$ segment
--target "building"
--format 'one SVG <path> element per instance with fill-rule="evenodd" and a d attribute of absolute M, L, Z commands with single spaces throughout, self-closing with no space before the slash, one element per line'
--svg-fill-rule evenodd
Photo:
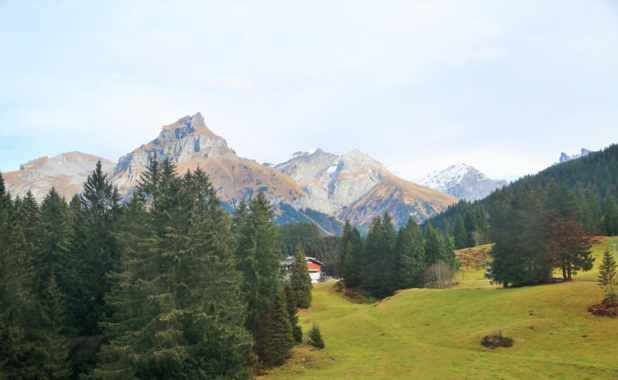
<path fill-rule="evenodd" d="M 308 268 L 309 274 L 311 278 L 311 283 L 317 283 L 321 282 L 322 278 L 325 274 L 322 269 L 324 264 L 314 258 L 310 257 L 306 257 L 306 261 Z M 285 276 L 287 280 L 291 275 L 292 267 L 295 257 L 293 256 L 289 256 L 282 260 L 281 264 L 285 269 Z"/>

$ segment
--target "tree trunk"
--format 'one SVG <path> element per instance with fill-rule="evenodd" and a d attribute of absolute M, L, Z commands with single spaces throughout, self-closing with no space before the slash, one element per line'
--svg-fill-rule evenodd
<path fill-rule="evenodd" d="M 573 280 L 572 277 L 571 269 L 568 269 L 568 280 L 571 281 Z"/>
<path fill-rule="evenodd" d="M 566 281 L 567 279 L 567 275 L 566 268 L 563 266 L 562 265 L 563 279 L 564 280 Z"/>

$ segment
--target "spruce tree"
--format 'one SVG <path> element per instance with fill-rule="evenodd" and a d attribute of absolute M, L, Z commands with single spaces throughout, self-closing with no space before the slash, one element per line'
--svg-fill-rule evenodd
<path fill-rule="evenodd" d="M 345 281 L 345 286 L 352 288 L 360 285 L 362 281 L 366 266 L 366 251 L 364 245 L 364 241 L 356 227 L 353 226 L 349 241 L 346 248 L 345 269 L 346 276 Z"/>
<path fill-rule="evenodd" d="M 115 234 L 118 228 L 118 222 L 120 213 L 119 196 L 116 189 L 103 171 L 99 160 L 93 172 L 84 183 L 84 191 L 79 198 L 81 205 L 78 209 L 73 203 L 71 207 L 74 211 L 73 230 L 74 234 L 71 247 L 72 265 L 71 272 L 75 273 L 71 286 L 72 290 L 67 322 L 78 329 L 81 335 L 97 335 L 101 333 L 99 322 L 110 316 L 110 311 L 105 302 L 105 294 L 111 289 L 107 273 L 111 272 L 119 259 L 119 251 L 116 243 Z"/>
<path fill-rule="evenodd" d="M 350 220 L 346 220 L 340 239 L 339 247 L 337 253 L 337 270 L 339 277 L 345 280 L 348 275 L 346 272 L 346 263 L 345 261 L 347 253 L 348 245 L 349 244 L 352 232 L 352 227 L 349 221 Z"/>
<path fill-rule="evenodd" d="M 258 354 L 263 361 L 268 365 L 278 366 L 284 363 L 287 359 L 291 357 L 291 350 L 294 345 L 293 329 L 290 323 L 289 317 L 286 306 L 285 296 L 285 292 L 281 292 L 280 294 L 276 295 L 268 305 L 258 324 L 256 344 Z"/>
<path fill-rule="evenodd" d="M 112 274 L 113 288 L 106 298 L 114 311 L 113 317 L 103 325 L 110 344 L 103 347 L 99 368 L 94 373 L 94 378 L 115 378 L 120 375 L 129 378 L 222 378 L 241 379 L 247 375 L 246 363 L 250 353 L 250 334 L 245 328 L 245 306 L 240 289 L 240 275 L 236 272 L 233 259 L 231 222 L 203 171 L 188 172 L 182 180 L 175 175 L 175 166 L 167 159 L 160 163 L 160 176 L 148 176 L 138 187 L 138 197 L 132 199 L 122 220 L 123 227 L 119 239 L 123 254 L 118 271 Z M 151 163 L 150 174 L 156 170 Z"/>
<path fill-rule="evenodd" d="M 290 284 L 295 296 L 298 308 L 308 308 L 311 306 L 312 298 L 312 285 L 309 273 L 304 250 L 302 246 L 298 245 L 296 249 L 296 253 L 293 264 L 292 269 Z"/>
<path fill-rule="evenodd" d="M 290 285 L 285 286 L 285 292 L 286 306 L 291 326 L 292 326 L 292 332 L 295 343 L 302 343 L 303 334 L 301 326 L 299 324 L 298 309 L 296 297 L 294 291 Z"/>
<path fill-rule="evenodd" d="M 612 196 L 610 191 L 608 190 L 605 197 L 604 206 L 604 214 L 603 221 L 604 231 L 607 236 L 616 236 L 618 233 L 618 208 Z"/>
<path fill-rule="evenodd" d="M 247 328 L 252 331 L 254 325 L 258 318 L 264 311 L 266 306 L 281 289 L 281 264 L 280 243 L 278 229 L 273 219 L 274 215 L 272 206 L 261 192 L 256 197 L 249 203 L 247 220 L 243 224 L 238 218 L 239 214 L 235 214 L 234 226 L 244 226 L 238 233 L 236 253 L 237 267 L 242 274 L 242 289 L 247 305 Z"/>
<path fill-rule="evenodd" d="M 426 264 L 424 239 L 418 226 L 411 216 L 406 225 L 399 230 L 396 241 L 396 250 L 398 253 L 398 261 L 394 263 L 398 269 L 398 289 L 404 289 L 416 287 L 421 287 L 423 284 L 423 276 L 427 268 Z"/>
<path fill-rule="evenodd" d="M 599 268 L 599 274 L 598 276 L 599 284 L 606 294 L 608 299 L 615 300 L 617 296 L 614 291 L 614 286 L 616 283 L 616 263 L 613 258 L 608 249 L 605 249 L 602 262 Z"/>
<path fill-rule="evenodd" d="M 61 379 L 68 375 L 66 371 L 66 345 L 50 319 L 46 309 L 32 292 L 33 284 L 31 265 L 32 258 L 27 255 L 32 247 L 27 244 L 17 215 L 17 210 L 5 188 L 3 179 L 0 173 L 0 375 L 8 379 Z"/>
<path fill-rule="evenodd" d="M 457 214 L 455 224 L 454 235 L 455 241 L 455 245 L 456 249 L 462 249 L 468 247 L 469 240 L 467 231 L 466 230 L 463 219 L 460 214 Z"/>
<path fill-rule="evenodd" d="M 320 349 L 324 349 L 325 348 L 325 344 L 323 340 L 319 326 L 317 324 L 313 324 L 312 328 L 311 329 L 308 334 L 309 340 L 309 344 L 315 347 Z"/>
<path fill-rule="evenodd" d="M 41 222 L 39 244 L 33 264 L 33 268 L 35 275 L 35 293 L 41 297 L 50 284 L 50 279 L 55 276 L 56 286 L 60 289 L 58 294 L 62 297 L 62 291 L 67 291 L 70 286 L 68 278 L 72 275 L 70 267 L 71 227 L 70 211 L 65 199 L 58 194 L 53 187 L 43 200 L 40 210 L 40 218 Z"/>
<path fill-rule="evenodd" d="M 591 249 L 592 245 L 589 235 L 578 223 L 578 207 L 575 199 L 568 188 L 563 184 L 559 186 L 552 182 L 549 189 L 545 203 L 546 213 L 546 225 L 548 240 L 545 248 L 549 258 L 555 267 L 562 269 L 564 280 L 572 280 L 572 275 L 581 270 L 586 271 L 592 269 L 594 260 Z"/>
<path fill-rule="evenodd" d="M 444 253 L 442 240 L 438 232 L 435 230 L 429 221 L 426 226 L 425 249 L 427 263 L 427 267 L 431 266 L 439 261 L 444 261 L 443 254 Z"/>
<path fill-rule="evenodd" d="M 514 198 L 507 188 L 492 193 L 490 207 L 490 217 L 492 222 L 491 237 L 495 243 L 490 252 L 492 259 L 488 276 L 493 280 L 505 286 L 519 286 L 536 283 L 545 280 L 551 273 L 552 263 L 547 256 L 545 248 L 547 241 L 543 206 L 544 202 L 542 190 L 538 189 L 534 190 L 530 184 L 525 180 Z"/>

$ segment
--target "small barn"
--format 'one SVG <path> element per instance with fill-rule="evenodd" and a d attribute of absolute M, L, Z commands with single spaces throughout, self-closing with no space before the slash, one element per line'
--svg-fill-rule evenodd
<path fill-rule="evenodd" d="M 310 277 L 312 283 L 319 283 L 324 275 L 323 268 L 324 264 L 316 259 L 311 257 L 307 257 L 306 261 Z M 294 261 L 294 256 L 289 256 L 282 260 L 281 264 L 285 269 L 285 273 L 287 280 L 291 275 L 292 266 Z"/>

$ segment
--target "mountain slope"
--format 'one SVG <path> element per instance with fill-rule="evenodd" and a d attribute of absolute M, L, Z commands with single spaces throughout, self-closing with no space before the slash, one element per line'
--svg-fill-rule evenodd
<path fill-rule="evenodd" d="M 450 194 L 456 197 L 471 201 L 484 198 L 494 190 L 506 185 L 508 181 L 502 180 L 498 180 L 490 178 L 473 167 L 463 163 L 460 163 L 450 166 L 440 171 L 434 171 L 418 178 L 414 182 L 433 189 Z"/>
<path fill-rule="evenodd" d="M 358 150 L 353 150 L 341 156 L 327 153 L 320 149 L 316 149 L 308 152 L 297 152 L 288 160 L 273 167 L 284 173 L 297 182 L 307 194 L 307 197 L 298 200 L 295 205 L 302 208 L 310 208 L 328 214 L 332 214 L 343 207 L 347 206 L 356 201 L 370 190 L 390 173 L 381 163 Z"/>
<path fill-rule="evenodd" d="M 115 165 L 112 161 L 99 157 L 75 151 L 58 155 L 51 158 L 44 156 L 21 165 L 20 170 L 3 173 L 8 191 L 14 196 L 24 197 L 29 189 L 38 201 L 40 202 L 52 187 L 68 199 L 82 190 L 83 184 L 96 165 L 97 160 L 101 160 L 103 171 L 111 175 Z"/>
<path fill-rule="evenodd" d="M 114 171 L 112 180 L 125 198 L 129 197 L 150 160 L 156 155 L 159 159 L 168 158 L 177 165 L 178 172 L 182 174 L 189 170 L 194 170 L 199 166 L 209 175 L 215 189 L 223 201 L 233 203 L 242 199 L 246 200 L 261 190 L 274 203 L 282 201 L 291 202 L 305 196 L 305 192 L 290 178 L 277 171 L 236 155 L 224 139 L 216 135 L 207 127 L 201 114 L 198 113 L 192 116 L 186 116 L 174 123 L 163 127 L 159 137 L 122 157 Z"/>
<path fill-rule="evenodd" d="M 377 185 L 350 206 L 342 209 L 335 214 L 340 220 L 348 220 L 352 223 L 368 226 L 374 217 L 389 212 L 397 226 L 405 224 L 410 215 L 419 223 L 443 211 L 450 205 L 459 201 L 456 197 L 410 182 L 391 174 L 385 178 Z"/>

